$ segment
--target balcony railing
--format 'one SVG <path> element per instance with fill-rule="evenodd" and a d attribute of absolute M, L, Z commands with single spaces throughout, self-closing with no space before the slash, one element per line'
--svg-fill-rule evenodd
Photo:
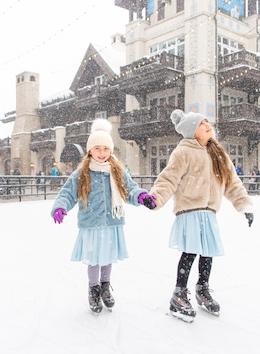
<path fill-rule="evenodd" d="M 134 110 L 129 112 L 125 112 L 121 114 L 121 127 L 126 126 L 124 125 L 143 124 L 148 123 L 168 120 L 172 112 L 176 107 L 172 105 L 161 105 L 159 106 L 154 106 L 142 108 L 138 110 Z"/>
<path fill-rule="evenodd" d="M 133 73 L 138 72 L 138 69 L 143 68 L 149 66 L 159 65 L 161 69 L 162 68 L 170 68 L 175 69 L 178 71 L 183 71 L 184 69 L 184 58 L 170 53 L 164 52 L 153 56 L 149 58 L 145 57 L 138 60 L 132 63 L 122 67 L 120 67 L 120 76 L 123 77 Z"/>
<path fill-rule="evenodd" d="M 11 152 L 11 138 L 7 137 L 9 138 L 6 138 L 2 140 L 0 138 L 0 154 L 2 153 L 6 153 L 10 154 Z"/>
<path fill-rule="evenodd" d="M 41 141 L 51 140 L 55 140 L 55 130 L 53 129 L 45 129 L 47 130 L 42 130 L 36 131 L 31 133 L 31 143 Z"/>
<path fill-rule="evenodd" d="M 37 131 L 31 133 L 31 140 L 30 147 L 32 151 L 36 151 L 36 153 L 39 149 L 46 148 L 55 149 L 56 147 L 56 141 L 55 130 L 53 129 L 46 129 Z"/>
<path fill-rule="evenodd" d="M 66 125 L 66 132 L 65 143 L 67 144 L 72 143 L 81 143 L 81 142 L 85 143 L 90 133 L 91 127 L 92 122 L 84 121 L 83 122 L 71 123 L 73 124 Z"/>
<path fill-rule="evenodd" d="M 249 120 L 256 121 L 260 123 L 260 106 L 253 105 L 253 104 L 244 103 L 240 103 L 238 104 L 229 106 L 225 106 L 220 108 L 220 118 L 223 120 L 233 121 L 238 119 L 242 119 L 243 118 Z"/>
<path fill-rule="evenodd" d="M 245 65 L 250 67 L 251 68 L 255 68 L 260 69 L 260 61 L 259 56 L 251 52 L 245 50 L 245 49 L 241 49 L 243 50 L 236 52 L 222 56 L 219 56 L 218 61 L 218 69 L 221 70 L 227 68 L 229 68 L 240 65 Z"/>

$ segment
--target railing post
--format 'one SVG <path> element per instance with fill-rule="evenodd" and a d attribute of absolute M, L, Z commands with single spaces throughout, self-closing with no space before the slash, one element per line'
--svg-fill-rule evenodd
<path fill-rule="evenodd" d="M 46 200 L 46 177 L 44 177 L 44 200 Z"/>
<path fill-rule="evenodd" d="M 22 179 L 18 178 L 19 188 L 19 202 L 21 202 L 21 197 L 22 191 L 21 184 L 21 180 Z"/>

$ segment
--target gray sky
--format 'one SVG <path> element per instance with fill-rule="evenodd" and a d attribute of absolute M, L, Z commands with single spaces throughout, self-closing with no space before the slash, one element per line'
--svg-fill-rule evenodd
<path fill-rule="evenodd" d="M 16 109 L 16 101 L 15 76 L 25 71 L 32 71 L 40 74 L 40 96 L 41 100 L 70 87 L 78 68 L 90 43 L 101 48 L 111 44 L 110 36 L 118 32 L 124 34 L 126 25 L 128 21 L 128 11 L 115 6 L 113 0 L 76 0 L 72 1 L 56 0 L 0 0 L 0 46 L 1 50 L 0 61 L 0 118 L 3 118 L 5 113 Z M 8 130 L 7 124 L 0 123 L 0 138 L 5 137 Z"/>

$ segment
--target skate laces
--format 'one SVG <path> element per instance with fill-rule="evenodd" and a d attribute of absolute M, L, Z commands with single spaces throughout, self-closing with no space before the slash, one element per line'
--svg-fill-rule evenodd
<path fill-rule="evenodd" d="M 209 288 L 208 286 L 202 286 L 201 290 L 200 291 L 201 296 L 205 298 L 208 301 L 213 302 L 213 299 L 210 293 L 213 293 L 214 291 L 214 290 Z"/>
<path fill-rule="evenodd" d="M 94 287 L 93 286 L 90 290 L 90 295 L 93 300 L 94 302 L 95 300 L 95 302 L 99 300 L 100 294 L 100 290 L 98 286 Z"/>
<path fill-rule="evenodd" d="M 183 303 L 184 303 L 185 307 L 190 307 L 190 303 L 188 298 L 188 294 L 191 294 L 188 288 L 186 288 L 179 290 L 178 293 L 175 294 L 180 298 Z"/>
<path fill-rule="evenodd" d="M 110 288 L 111 288 L 113 292 L 113 289 L 110 283 L 111 282 L 103 282 L 105 283 L 101 283 L 101 291 L 103 295 L 104 296 L 109 297 L 111 296 L 110 291 L 109 287 Z"/>

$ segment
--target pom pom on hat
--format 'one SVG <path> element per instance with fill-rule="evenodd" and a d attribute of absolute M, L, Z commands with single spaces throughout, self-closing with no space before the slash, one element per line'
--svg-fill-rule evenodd
<path fill-rule="evenodd" d="M 106 146 L 110 148 L 112 155 L 114 148 L 114 144 L 111 136 L 110 133 L 112 129 L 111 123 L 107 120 L 103 119 L 97 119 L 93 121 L 91 128 L 91 133 L 88 139 L 87 144 L 87 151 L 88 153 L 92 147 L 100 145 L 105 146 Z"/>
<path fill-rule="evenodd" d="M 112 129 L 112 125 L 111 124 L 108 120 L 102 119 L 97 119 L 95 120 L 94 120 L 92 125 L 91 128 L 91 133 L 93 133 L 99 130 L 105 131 L 106 132 L 110 134 Z"/>
<path fill-rule="evenodd" d="M 184 112 L 178 109 L 176 110 L 174 110 L 171 115 L 171 119 L 174 124 L 176 125 L 180 122 L 181 118 L 183 118 L 185 116 Z"/>
<path fill-rule="evenodd" d="M 200 122 L 206 119 L 203 115 L 196 113 L 190 112 L 186 114 L 182 111 L 177 109 L 173 111 L 171 115 L 171 119 L 173 123 L 175 126 L 176 131 L 181 134 L 184 138 L 193 139 Z"/>

